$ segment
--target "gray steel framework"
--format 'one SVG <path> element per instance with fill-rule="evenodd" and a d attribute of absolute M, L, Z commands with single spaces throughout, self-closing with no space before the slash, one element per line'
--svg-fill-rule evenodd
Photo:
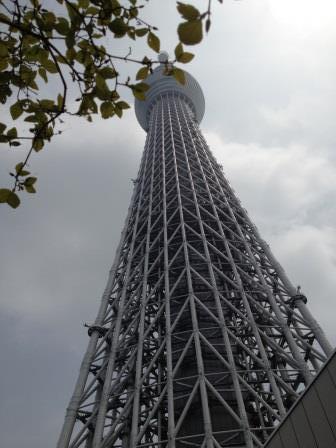
<path fill-rule="evenodd" d="M 190 103 L 181 93 L 172 91 L 157 95 L 150 107 L 147 141 L 124 229 L 95 323 L 89 327 L 89 344 L 82 363 L 74 392 L 67 410 L 58 448 L 73 448 L 198 447 L 202 448 L 239 447 L 261 447 L 273 430 L 333 350 L 307 307 L 306 299 L 292 284 L 251 221 L 211 153 L 201 133 Z"/>

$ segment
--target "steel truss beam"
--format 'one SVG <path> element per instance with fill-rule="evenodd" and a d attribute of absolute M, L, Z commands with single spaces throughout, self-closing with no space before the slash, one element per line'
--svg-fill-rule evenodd
<path fill-rule="evenodd" d="M 210 448 L 233 447 L 261 447 L 332 350 L 323 332 L 309 312 L 305 297 L 297 292 L 244 210 L 206 144 L 189 104 L 179 94 L 165 94 L 158 98 L 151 110 L 149 130 L 144 153 L 122 236 L 96 320 L 89 330 L 90 340 L 67 412 L 58 448 L 80 448 L 191 447 Z"/>

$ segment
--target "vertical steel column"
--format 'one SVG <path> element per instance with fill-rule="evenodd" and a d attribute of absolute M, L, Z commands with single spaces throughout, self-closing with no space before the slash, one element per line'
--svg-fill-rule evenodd
<path fill-rule="evenodd" d="M 80 402 L 94 354 L 99 336 L 98 330 L 94 330 L 90 338 L 89 343 L 81 364 L 78 378 L 76 382 L 73 394 L 68 405 L 62 430 L 58 441 L 57 448 L 64 448 L 68 447 L 69 443 L 75 423 Z M 132 210 L 134 206 L 134 201 L 136 192 L 134 188 L 121 236 L 116 252 L 113 264 L 110 270 L 107 284 L 102 297 L 99 309 L 94 325 L 94 327 L 99 327 L 102 325 L 108 305 L 109 299 L 115 278 L 116 270 L 120 257 Z"/>
<path fill-rule="evenodd" d="M 161 132 L 162 174 L 163 207 L 163 223 L 164 245 L 164 254 L 165 298 L 165 324 L 167 343 L 166 341 L 167 361 L 166 373 L 167 375 L 167 389 L 168 411 L 168 431 L 167 435 L 168 441 L 168 448 L 175 448 L 174 431 L 175 426 L 174 407 L 173 378 L 172 350 L 171 337 L 171 323 L 170 300 L 169 269 L 168 244 L 167 227 L 167 191 L 166 166 L 165 149 L 164 126 L 164 121 L 163 98 L 161 100 L 157 105 L 160 111 L 161 123 Z"/>
<path fill-rule="evenodd" d="M 131 262 L 131 258 L 134 248 L 137 226 L 140 210 L 140 200 L 138 200 L 136 218 L 133 230 L 132 242 L 130 248 L 128 261 L 125 278 L 125 283 L 119 305 L 118 314 L 114 331 L 109 362 L 108 363 L 103 390 L 96 422 L 93 441 L 93 448 L 99 448 L 103 435 L 106 411 L 107 411 L 107 406 L 113 373 L 116 354 L 116 348 L 121 328 L 121 322 L 128 284 L 127 283 L 130 274 Z M 145 177 L 143 176 L 141 184 L 140 195 L 141 196 L 145 181 Z M 146 153 L 145 168 L 147 163 L 148 151 Z"/>
<path fill-rule="evenodd" d="M 188 174 L 191 186 L 195 206 L 199 225 L 201 233 L 202 241 L 207 261 L 211 282 L 213 288 L 217 310 L 221 324 L 221 329 L 224 342 L 228 355 L 236 397 L 244 431 L 244 435 L 246 444 L 246 448 L 253 448 L 253 444 L 251 434 L 248 428 L 248 420 L 240 387 L 233 355 L 227 331 L 222 307 L 221 306 L 218 291 L 207 244 L 202 220 L 199 209 L 197 196 L 195 190 L 194 183 L 184 139 L 182 134 L 181 123 L 179 123 L 179 128 L 182 138 L 184 155 L 188 166 Z M 175 99 L 174 106 L 177 117 L 178 113 Z"/>
<path fill-rule="evenodd" d="M 146 310 L 145 303 L 148 279 L 149 259 L 150 238 L 151 234 L 151 228 L 153 205 L 153 188 L 154 166 L 154 160 L 155 152 L 153 151 L 151 155 L 150 182 L 149 202 L 148 211 L 146 239 L 146 244 L 144 258 L 144 264 L 142 284 L 142 290 L 141 297 L 142 301 L 140 305 L 141 311 L 138 332 L 138 340 L 137 355 L 135 373 L 135 381 L 134 388 L 135 388 L 133 405 L 131 434 L 130 443 L 130 448 L 136 448 L 136 439 L 138 431 L 138 422 L 140 406 L 140 390 L 139 386 L 142 375 L 142 361 L 144 337 L 145 315 Z M 156 136 L 156 123 L 154 123 L 153 127 L 154 141 Z"/>
<path fill-rule="evenodd" d="M 227 253 L 236 276 L 239 280 L 240 284 L 242 284 L 240 276 L 235 267 L 231 251 L 227 242 L 222 224 L 219 218 L 212 194 L 209 188 L 205 175 L 191 132 L 185 112 L 183 111 L 186 129 L 188 130 L 189 138 L 194 150 L 194 154 L 197 160 L 204 184 L 207 191 L 213 212 L 216 219 L 219 230 L 224 242 Z M 251 322 L 253 322 L 253 329 L 262 358 L 264 364 L 266 368 L 267 374 L 279 409 L 280 415 L 284 416 L 286 412 L 283 403 L 280 392 L 273 375 L 267 356 L 266 351 L 259 334 L 248 302 L 244 293 L 244 300 L 248 310 L 248 314 Z M 209 255 L 208 247 L 206 245 L 206 249 L 209 266 L 211 266 L 211 261 Z M 216 297 L 216 302 L 218 297 L 219 308 L 221 311 L 220 300 L 217 292 Z M 246 412 L 244 407 L 244 420 L 246 420 Z M 240 236 L 242 236 L 241 229 L 239 228 L 240 232 Z M 225 197 L 226 205 L 228 205 L 227 201 Z M 202 228 L 202 233 L 204 234 L 203 226 Z M 239 391 L 240 390 L 239 383 L 238 384 Z M 198 215 L 199 213 L 199 207 L 198 209 Z M 232 357 L 233 363 L 234 365 L 234 361 Z M 204 240 L 205 242 L 205 235 Z M 212 275 L 213 277 L 213 270 Z"/>
<path fill-rule="evenodd" d="M 184 217 L 182 204 L 177 165 L 175 144 L 174 139 L 172 139 L 173 149 L 174 167 L 176 183 L 178 205 L 180 217 L 181 225 L 183 248 L 186 267 L 188 288 L 188 294 L 191 312 L 192 325 L 194 332 L 195 347 L 200 386 L 204 424 L 205 438 L 207 448 L 212 448 L 213 444 L 211 422 L 204 372 L 202 353 L 199 336 L 199 331 L 198 327 L 197 316 L 193 294 L 193 289 L 190 271 L 190 266 L 186 235 L 184 223 Z M 170 105 L 168 100 L 167 104 L 169 112 L 169 122 L 168 126 L 170 127 L 171 134 L 174 135 L 171 119 Z"/>
<path fill-rule="evenodd" d="M 269 288 L 265 283 L 264 277 L 261 273 L 259 265 L 256 261 L 250 247 L 245 238 L 240 226 L 237 221 L 234 213 L 223 191 L 221 184 L 218 180 L 216 172 L 213 169 L 213 174 L 222 193 L 229 212 L 235 222 L 239 235 L 244 241 L 245 247 L 253 261 L 259 277 L 263 283 L 266 289 L 273 307 L 283 326 L 286 336 L 289 340 L 295 357 L 301 365 L 305 373 L 304 374 L 308 383 L 313 378 L 307 370 L 307 367 L 305 362 L 297 351 L 296 345 L 287 329 L 287 325 L 282 317 L 277 305 Z M 269 259 L 273 267 L 277 272 L 280 278 L 292 296 L 296 295 L 296 289 L 290 281 L 281 265 L 275 258 L 270 249 L 268 244 L 262 239 L 256 226 L 251 222 L 246 210 L 240 206 L 240 210 L 251 227 L 253 228 L 254 234 L 260 245 Z M 303 302 L 298 302 L 297 307 L 303 316 L 310 324 L 311 328 L 314 332 L 316 338 L 328 357 L 333 351 L 332 347 L 327 339 L 323 331 L 316 321 L 312 316 L 307 307 Z M 206 156 L 208 158 L 207 151 L 203 149 Z"/>

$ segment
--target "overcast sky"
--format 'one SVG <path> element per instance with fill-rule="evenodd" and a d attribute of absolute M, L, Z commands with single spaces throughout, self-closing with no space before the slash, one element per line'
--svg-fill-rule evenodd
<path fill-rule="evenodd" d="M 334 0 L 226 0 L 222 6 L 214 2 L 214 14 L 211 32 L 202 45 L 196 48 L 197 57 L 187 68 L 202 86 L 206 100 L 206 113 L 201 127 L 212 150 L 245 207 L 295 284 L 300 284 L 309 301 L 309 306 L 334 345 L 336 341 L 335 311 L 336 187 L 335 123 L 336 111 L 336 5 Z M 131 109 L 122 121 L 97 121 L 92 125 L 80 120 L 67 121 L 62 135 L 33 159 L 32 169 L 38 176 L 38 193 L 33 197 L 26 196 L 17 211 L 1 206 L 1 268 L 0 272 L 1 290 L 0 338 L 1 342 L 1 389 L 0 420 L 1 448 L 54 448 L 88 337 L 82 323 L 94 320 L 124 220 L 145 139 Z M 177 22 L 174 1 L 150 0 L 150 21 L 159 25 L 162 44 L 172 55 L 176 40 L 173 31 Z M 21 160 L 17 153 L 1 148 L 1 186 L 7 181 L 7 172 L 13 164 Z"/>

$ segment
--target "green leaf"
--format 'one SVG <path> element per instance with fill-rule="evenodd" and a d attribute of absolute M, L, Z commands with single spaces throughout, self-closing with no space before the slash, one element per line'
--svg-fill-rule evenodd
<path fill-rule="evenodd" d="M 159 38 L 154 34 L 155 33 L 149 32 L 147 38 L 147 42 L 149 47 L 153 49 L 155 52 L 159 53 L 160 49 L 160 42 Z"/>
<path fill-rule="evenodd" d="M 39 101 L 41 108 L 45 111 L 49 111 L 55 109 L 55 104 L 53 100 L 43 99 Z"/>
<path fill-rule="evenodd" d="M 187 52 L 183 52 L 177 59 L 177 61 L 183 63 L 187 63 L 191 61 L 194 57 L 194 54 Z"/>
<path fill-rule="evenodd" d="M 43 60 L 43 65 L 46 70 L 51 73 L 56 73 L 58 72 L 57 68 L 55 64 L 52 60 L 48 59 L 44 61 Z"/>
<path fill-rule="evenodd" d="M 74 32 L 69 32 L 66 36 L 65 41 L 67 48 L 71 50 L 74 46 L 76 42 L 75 40 L 75 36 Z"/>
<path fill-rule="evenodd" d="M 78 4 L 80 8 L 86 9 L 88 7 L 90 2 L 88 1 L 90 0 L 78 0 Z"/>
<path fill-rule="evenodd" d="M 194 21 L 190 21 L 182 23 L 178 26 L 178 35 L 181 42 L 187 45 L 194 45 L 198 43 L 202 40 L 203 36 L 202 29 L 202 21 L 200 20 L 192 20 Z"/>
<path fill-rule="evenodd" d="M 133 87 L 138 91 L 147 92 L 145 91 L 149 90 L 150 86 L 148 84 L 142 82 L 135 84 Z"/>
<path fill-rule="evenodd" d="M 70 20 L 73 24 L 76 24 L 80 22 L 81 21 L 81 17 L 77 11 L 76 4 L 69 1 L 66 4 L 67 9 Z"/>
<path fill-rule="evenodd" d="M 140 91 L 138 91 L 134 89 L 132 89 L 133 94 L 135 98 L 141 101 L 144 101 L 146 98 L 145 93 Z"/>
<path fill-rule="evenodd" d="M 87 14 L 90 15 L 96 15 L 100 13 L 98 12 L 100 12 L 98 8 L 91 6 L 87 9 Z"/>
<path fill-rule="evenodd" d="M 175 57 L 177 61 L 178 59 L 183 53 L 183 46 L 181 42 L 176 46 L 174 53 L 175 51 Z"/>
<path fill-rule="evenodd" d="M 111 99 L 114 101 L 120 98 L 120 97 L 119 93 L 115 90 L 114 89 L 111 93 Z"/>
<path fill-rule="evenodd" d="M 116 72 L 113 68 L 109 67 L 104 67 L 99 70 L 99 74 L 105 79 L 111 79 L 116 77 Z"/>
<path fill-rule="evenodd" d="M 6 203 L 8 197 L 11 192 L 11 190 L 2 188 L 1 190 L 0 188 L 0 203 Z"/>
<path fill-rule="evenodd" d="M 14 127 L 10 129 L 7 133 L 8 134 L 6 134 L 9 139 L 13 139 L 17 138 L 17 129 Z"/>
<path fill-rule="evenodd" d="M 147 78 L 149 72 L 149 68 L 147 67 L 143 67 L 137 72 L 136 79 L 137 80 L 142 80 L 146 78 Z"/>
<path fill-rule="evenodd" d="M 13 120 L 15 120 L 19 117 L 20 117 L 23 112 L 22 107 L 20 101 L 15 102 L 10 108 L 10 112 Z"/>
<path fill-rule="evenodd" d="M 199 10 L 192 5 L 179 2 L 177 2 L 177 9 L 184 19 L 190 21 L 198 19 L 200 17 L 200 13 Z"/>
<path fill-rule="evenodd" d="M 0 123 L 0 134 L 4 134 L 3 133 L 5 130 L 7 126 L 3 123 Z"/>
<path fill-rule="evenodd" d="M 29 122 L 30 122 L 34 123 L 39 121 L 39 117 L 38 119 L 37 115 L 33 114 L 34 115 L 30 115 L 26 117 L 25 117 L 24 121 Z"/>
<path fill-rule="evenodd" d="M 118 117 L 121 118 L 123 113 L 122 109 L 116 106 L 115 108 L 115 112 Z"/>
<path fill-rule="evenodd" d="M 24 164 L 25 163 L 22 162 L 18 163 L 15 167 L 16 173 L 19 173 L 19 170 L 20 172 Z"/>
<path fill-rule="evenodd" d="M 144 83 L 141 82 L 131 87 L 134 95 L 137 99 L 141 100 L 145 100 L 146 98 L 145 93 L 150 87 L 148 84 Z"/>
<path fill-rule="evenodd" d="M 6 202 L 13 208 L 17 208 L 19 206 L 20 202 L 20 200 L 16 193 L 15 193 L 11 191 L 10 192 L 8 195 Z"/>
<path fill-rule="evenodd" d="M 47 83 L 48 81 L 46 70 L 42 67 L 41 66 L 38 70 L 39 74 L 43 80 Z"/>
<path fill-rule="evenodd" d="M 25 179 L 24 184 L 26 186 L 30 186 L 34 185 L 34 184 L 37 180 L 37 178 L 35 177 L 29 177 Z"/>
<path fill-rule="evenodd" d="M 178 68 L 174 67 L 171 73 L 174 78 L 181 84 L 184 85 L 186 80 L 185 77 L 185 72 L 182 70 Z"/>
<path fill-rule="evenodd" d="M 38 139 L 40 138 L 33 140 L 33 145 L 32 145 L 34 150 L 37 152 L 41 150 L 42 148 L 43 150 L 44 143 L 43 139 Z"/>
<path fill-rule="evenodd" d="M 108 26 L 111 31 L 115 34 L 115 37 L 123 37 L 126 33 L 128 31 L 129 27 L 122 19 L 118 17 L 119 18 L 114 19 Z"/>
<path fill-rule="evenodd" d="M 116 13 L 115 10 L 117 9 L 121 9 L 121 8 L 120 4 L 118 0 L 111 0 L 111 4 L 113 11 L 114 15 Z"/>
<path fill-rule="evenodd" d="M 106 119 L 113 116 L 115 111 L 114 110 L 114 106 L 112 102 L 108 102 L 108 101 L 101 103 L 100 110 L 102 118 Z"/>
<path fill-rule="evenodd" d="M 138 16 L 138 8 L 134 7 L 136 8 L 130 8 L 129 13 L 131 18 L 134 18 Z"/>
<path fill-rule="evenodd" d="M 25 190 L 29 193 L 36 193 L 36 188 L 35 190 L 34 186 L 30 185 L 32 186 L 28 185 L 29 186 L 24 185 Z"/>
<path fill-rule="evenodd" d="M 8 53 L 8 48 L 5 42 L 0 42 L 0 57 L 2 58 L 7 57 Z"/>
<path fill-rule="evenodd" d="M 133 40 L 137 39 L 136 38 L 136 37 L 134 29 L 130 28 L 127 33 L 128 37 L 129 37 Z"/>
<path fill-rule="evenodd" d="M 129 86 L 132 90 L 133 94 L 137 99 L 142 101 L 146 99 L 145 93 L 150 87 L 148 84 L 141 82 L 134 85 L 129 85 Z"/>
<path fill-rule="evenodd" d="M 69 64 L 69 60 L 67 60 L 65 56 L 61 55 L 57 55 L 59 56 L 56 56 L 56 59 L 58 63 L 67 65 Z M 68 49 L 67 51 L 69 51 Z"/>
<path fill-rule="evenodd" d="M 43 25 L 46 30 L 50 31 L 55 23 L 56 19 L 55 15 L 52 12 L 48 11 L 42 14 L 43 21 Z"/>
<path fill-rule="evenodd" d="M 69 24 L 67 20 L 63 17 L 59 17 L 58 19 L 58 23 L 55 24 L 55 28 L 58 33 L 65 36 L 66 35 L 68 34 L 70 27 L 69 29 Z"/>
<path fill-rule="evenodd" d="M 137 37 L 142 37 L 147 34 L 149 30 L 147 29 L 149 28 L 139 28 L 135 30 L 135 33 Z"/>
<path fill-rule="evenodd" d="M 46 49 L 42 48 L 39 48 L 38 53 L 38 60 L 41 64 L 42 63 L 46 60 L 48 59 L 49 53 Z"/>
<path fill-rule="evenodd" d="M 124 101 L 120 101 L 116 103 L 117 106 L 122 109 L 129 109 L 130 107 L 128 103 Z"/>
<path fill-rule="evenodd" d="M 32 79 L 29 83 L 29 87 L 35 90 L 39 90 L 39 88 L 35 81 L 33 80 Z"/>
<path fill-rule="evenodd" d="M 82 98 L 82 99 L 78 112 L 79 115 L 86 115 L 90 113 L 91 112 L 96 114 L 98 110 L 97 105 L 94 100 L 92 96 L 88 94 L 84 94 Z M 88 118 L 89 122 L 93 120 Z"/>
<path fill-rule="evenodd" d="M 107 84 L 105 80 L 101 75 L 97 73 L 95 78 L 96 82 L 97 94 L 98 98 L 102 99 L 102 100 L 106 99 L 110 99 L 107 97 L 109 97 L 110 91 Z"/>
<path fill-rule="evenodd" d="M 6 59 L 4 59 L 0 58 L 0 72 L 6 70 L 8 66 L 8 63 Z"/>
<path fill-rule="evenodd" d="M 20 203 L 20 200 L 16 193 L 15 193 L 8 189 L 0 189 L 0 203 L 7 203 L 13 208 L 17 208 Z"/>
<path fill-rule="evenodd" d="M 72 47 L 71 47 L 67 49 L 66 54 L 66 58 L 71 61 L 73 61 L 74 60 L 76 56 L 76 52 L 74 48 Z"/>

